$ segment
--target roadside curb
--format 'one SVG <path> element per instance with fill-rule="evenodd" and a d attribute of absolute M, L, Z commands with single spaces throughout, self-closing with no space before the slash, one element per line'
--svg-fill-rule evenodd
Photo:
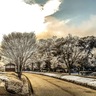
<path fill-rule="evenodd" d="M 23 74 L 26 78 L 28 82 L 29 90 L 29 96 L 34 96 L 34 91 L 32 87 L 32 85 L 30 81 L 27 76 Z"/>

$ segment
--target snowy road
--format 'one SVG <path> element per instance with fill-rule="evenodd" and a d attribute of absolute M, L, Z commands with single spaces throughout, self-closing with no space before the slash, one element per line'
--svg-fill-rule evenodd
<path fill-rule="evenodd" d="M 72 83 L 67 82 L 57 79 L 45 76 L 38 75 L 36 74 L 24 73 L 29 79 L 31 82 L 34 92 L 35 96 L 96 96 L 96 90 L 91 90 L 93 89 L 86 88 L 82 86 L 77 85 Z"/>

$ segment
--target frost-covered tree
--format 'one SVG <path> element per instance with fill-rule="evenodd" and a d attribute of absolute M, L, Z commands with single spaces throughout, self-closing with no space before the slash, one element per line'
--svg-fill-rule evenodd
<path fill-rule="evenodd" d="M 11 61 L 12 62 L 17 66 L 17 69 L 18 77 L 21 78 L 22 70 L 23 67 L 28 61 L 31 57 L 35 49 L 35 46 L 36 38 L 34 33 L 19 33 L 21 32 L 14 33 L 13 31 L 13 33 L 6 35 L 4 35 L 3 40 L 1 44 L 1 55 L 7 58 L 8 58 L 9 62 Z"/>
<path fill-rule="evenodd" d="M 91 57 L 92 59 L 93 57 L 93 55 L 92 51 L 95 47 L 96 49 L 96 37 L 92 36 L 88 36 L 86 37 L 80 38 L 78 42 L 78 46 L 81 47 L 82 47 L 82 48 L 85 52 L 85 56 L 84 57 L 80 59 L 79 63 L 81 64 L 82 69 L 83 71 L 85 67 L 91 66 L 91 63 L 89 62 Z"/>
<path fill-rule="evenodd" d="M 40 58 L 41 60 L 41 61 L 45 62 L 47 70 L 50 71 L 51 69 L 51 62 L 53 55 L 51 51 L 52 51 L 51 47 L 52 48 L 51 46 L 54 44 L 57 37 L 53 36 L 52 38 L 44 39 L 40 39 L 37 43 L 38 49 L 37 47 L 38 51 L 38 54 L 41 56 L 38 56 L 42 58 Z M 40 55 L 40 54 L 41 54 L 42 55 Z"/>
<path fill-rule="evenodd" d="M 83 47 L 83 48 L 87 53 L 87 55 L 90 55 L 93 48 L 96 48 L 96 37 L 92 36 L 88 36 L 86 37 L 80 38 L 78 44 L 79 46 Z"/>
<path fill-rule="evenodd" d="M 79 59 L 83 57 L 85 53 L 86 52 L 81 49 L 83 48 L 78 46 L 78 42 L 79 38 L 77 37 L 73 37 L 70 35 L 69 35 L 65 38 L 58 38 L 53 46 L 53 53 L 56 57 L 57 55 L 59 59 L 59 62 L 63 62 L 63 64 L 65 64 L 70 75 L 71 73 L 71 71 L 72 67 L 78 63 Z"/>

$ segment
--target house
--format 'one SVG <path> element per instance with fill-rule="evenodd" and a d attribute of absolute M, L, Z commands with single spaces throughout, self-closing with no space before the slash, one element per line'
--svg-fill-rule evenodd
<path fill-rule="evenodd" d="M 10 72 L 16 72 L 16 68 L 15 64 L 11 63 L 9 63 L 5 65 L 5 71 Z"/>

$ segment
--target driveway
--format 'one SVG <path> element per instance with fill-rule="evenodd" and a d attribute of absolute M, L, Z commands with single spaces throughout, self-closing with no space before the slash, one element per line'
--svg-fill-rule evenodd
<path fill-rule="evenodd" d="M 96 90 L 91 90 L 93 89 L 88 88 L 78 85 L 68 82 L 54 78 L 46 76 L 44 76 L 36 74 L 28 73 L 24 73 L 29 79 L 32 85 L 34 92 L 35 96 L 96 96 Z"/>

